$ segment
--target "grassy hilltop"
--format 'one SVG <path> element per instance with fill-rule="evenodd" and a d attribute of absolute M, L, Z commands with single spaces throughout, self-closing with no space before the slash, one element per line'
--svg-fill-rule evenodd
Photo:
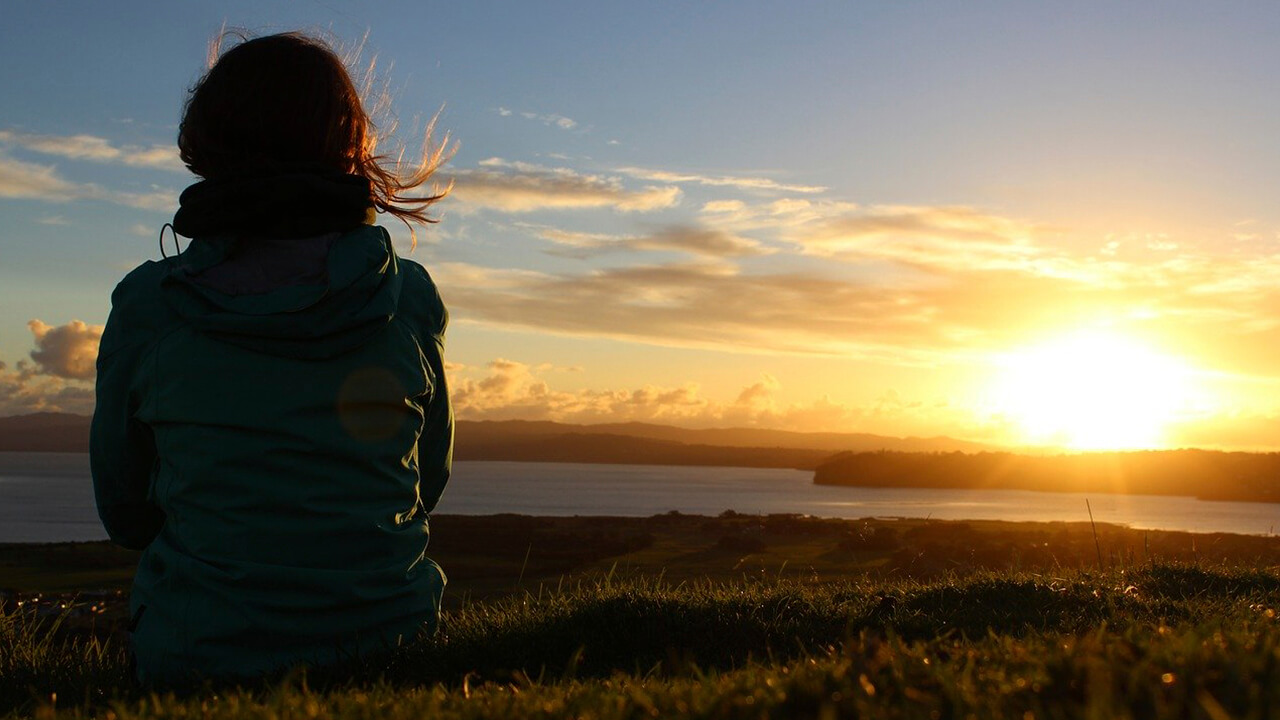
<path fill-rule="evenodd" d="M 205 687 L 181 695 L 145 693 L 130 686 L 123 648 L 108 611 L 56 618 L 49 601 L 80 607 L 68 595 L 13 593 L 0 620 L 0 714 L 128 718 L 171 716 L 225 717 L 560 718 L 968 717 L 1229 718 L 1280 716 L 1280 575 L 1280 538 L 1129 531 L 1064 524 L 825 520 L 728 515 L 715 518 L 670 515 L 651 518 L 438 518 L 435 528 L 454 599 L 438 636 L 411 644 L 388 656 L 241 688 Z M 42 562 L 66 574 L 127 561 L 100 544 L 46 546 Z M 5 579 L 31 552 L 0 553 Z M 26 582 L 38 584 L 49 578 L 26 568 Z"/>

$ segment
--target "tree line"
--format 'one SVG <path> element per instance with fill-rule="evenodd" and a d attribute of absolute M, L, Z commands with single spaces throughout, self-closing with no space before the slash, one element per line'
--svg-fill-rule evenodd
<path fill-rule="evenodd" d="M 817 466 L 814 478 L 816 484 L 888 487 L 1014 489 L 1065 492 L 1098 492 L 1192 496 L 1212 500 L 1280 502 L 1280 454 L 1189 450 L 1106 452 L 1038 456 L 999 452 L 962 453 L 844 452 Z"/>

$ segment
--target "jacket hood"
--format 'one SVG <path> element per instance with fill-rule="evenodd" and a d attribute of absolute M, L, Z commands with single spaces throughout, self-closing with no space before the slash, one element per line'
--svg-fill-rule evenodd
<path fill-rule="evenodd" d="M 363 225 L 343 233 L 293 240 L 301 254 L 292 276 L 281 276 L 278 259 L 283 248 L 269 240 L 227 235 L 196 239 L 172 264 L 161 284 L 164 300 L 198 331 L 231 344 L 271 355 L 319 360 L 334 357 L 362 344 L 390 323 L 397 311 L 403 279 L 388 233 L 381 227 Z M 257 276 L 246 279 L 243 273 L 225 270 L 236 265 L 258 268 Z M 276 261 L 272 278 L 264 280 L 261 270 Z"/>

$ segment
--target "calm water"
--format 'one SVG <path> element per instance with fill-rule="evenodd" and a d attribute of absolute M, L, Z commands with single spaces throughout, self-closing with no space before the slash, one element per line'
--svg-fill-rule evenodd
<path fill-rule="evenodd" d="M 1085 495 L 1026 491 L 885 489 L 814 486 L 811 472 L 736 468 L 489 462 L 457 462 L 454 477 L 437 511 L 452 514 L 487 514 L 503 512 L 543 515 L 599 515 L 644 516 L 675 510 L 692 514 L 717 514 L 727 509 L 745 513 L 798 513 L 834 517 L 931 517 L 941 519 L 1056 520 L 1087 521 Z M 86 455 L 53 453 L 0 453 L 0 542 L 42 542 L 106 539 L 96 515 Z M 1089 495 L 1095 520 L 1153 529 L 1268 534 L 1280 525 L 1280 504 L 1216 502 L 1169 496 Z"/>

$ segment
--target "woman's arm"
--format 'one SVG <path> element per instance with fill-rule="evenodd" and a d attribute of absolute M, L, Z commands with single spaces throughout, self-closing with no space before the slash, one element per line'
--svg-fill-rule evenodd
<path fill-rule="evenodd" d="M 443 364 L 443 320 L 439 332 L 430 339 L 432 345 L 428 350 L 428 364 L 434 376 L 434 384 L 432 396 L 427 407 L 423 431 L 418 444 L 420 487 L 420 497 L 424 508 L 429 514 L 434 509 L 445 489 L 451 470 L 454 430 L 454 419 Z"/>
<path fill-rule="evenodd" d="M 90 435 L 90 461 L 99 516 L 111 540 L 129 549 L 143 549 L 156 537 L 164 523 L 164 513 L 149 500 L 152 469 L 157 457 L 152 430 L 135 417 L 139 404 L 134 378 L 147 344 L 143 338 L 129 337 L 116 297 L 112 298 L 114 307 L 105 329 L 97 363 L 96 404 Z"/>

